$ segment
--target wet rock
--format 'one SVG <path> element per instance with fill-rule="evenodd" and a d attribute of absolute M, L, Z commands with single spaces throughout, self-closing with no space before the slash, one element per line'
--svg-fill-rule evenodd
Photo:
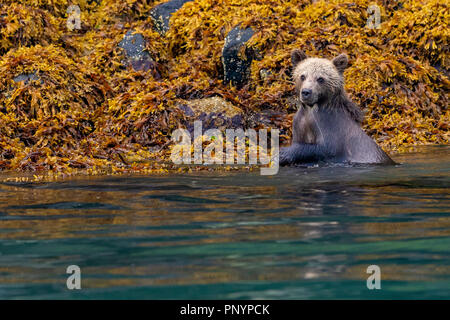
<path fill-rule="evenodd" d="M 244 118 L 242 110 L 236 107 L 231 103 L 220 97 L 209 97 L 211 98 L 198 99 L 186 101 L 182 104 L 178 106 L 183 112 L 187 118 L 187 120 L 185 124 L 190 133 L 193 134 L 194 125 L 194 121 L 198 120 L 202 121 L 203 132 L 209 129 L 217 129 L 221 130 L 230 129 L 244 128 Z"/>
<path fill-rule="evenodd" d="M 12 79 L 16 83 L 22 82 L 25 84 L 23 85 L 27 85 L 32 81 L 39 81 L 41 86 L 45 82 L 34 72 L 32 73 L 24 73 L 17 76 Z M 4 92 L 0 91 L 0 94 L 3 94 L 6 99 L 8 99 L 12 96 L 14 88 L 13 86 L 8 86 L 8 87 Z"/>
<path fill-rule="evenodd" d="M 150 14 L 155 24 L 156 30 L 159 34 L 164 35 L 169 29 L 170 19 L 171 15 L 177 11 L 186 3 L 193 0 L 173 0 L 158 5 L 151 10 Z"/>
<path fill-rule="evenodd" d="M 255 53 L 248 47 L 243 48 L 253 35 L 254 33 L 252 28 L 241 29 L 239 25 L 229 32 L 226 38 L 222 53 L 222 60 L 224 68 L 224 80 L 227 84 L 230 82 L 237 87 L 241 87 L 248 81 L 250 74 L 250 68 L 252 61 L 255 57 Z"/>
<path fill-rule="evenodd" d="M 154 64 L 153 60 L 150 55 L 145 49 L 145 40 L 143 36 L 139 33 L 133 34 L 134 30 L 129 30 L 126 34 L 121 42 L 119 43 L 119 47 L 124 49 L 126 58 L 127 59 L 122 62 L 126 65 L 131 65 L 135 71 L 147 71 L 154 68 Z"/>
<path fill-rule="evenodd" d="M 41 84 L 43 84 L 43 82 L 38 75 L 34 72 L 35 73 L 27 73 L 21 74 L 13 79 L 16 83 L 20 82 L 24 82 L 24 84 L 28 84 L 31 81 L 40 81 Z"/>

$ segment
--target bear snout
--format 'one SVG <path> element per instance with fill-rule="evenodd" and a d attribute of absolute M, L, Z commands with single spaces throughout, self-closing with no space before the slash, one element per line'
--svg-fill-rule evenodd
<path fill-rule="evenodd" d="M 308 99 L 309 98 L 310 98 L 312 91 L 311 89 L 302 89 L 301 92 L 302 98 Z"/>

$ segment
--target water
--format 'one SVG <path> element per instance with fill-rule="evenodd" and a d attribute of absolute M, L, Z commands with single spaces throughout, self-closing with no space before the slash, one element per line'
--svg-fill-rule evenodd
<path fill-rule="evenodd" d="M 160 299 L 344 299 L 350 298 L 385 299 L 397 298 L 428 299 L 450 298 L 450 146 L 422 147 L 416 152 L 393 157 L 403 165 L 392 167 L 368 166 L 348 168 L 283 168 L 275 177 L 260 176 L 258 172 L 210 173 L 162 176 L 80 177 L 49 183 L 4 182 L 0 184 L 0 299 L 90 298 L 109 299 L 121 298 Z M 82 290 L 68 290 L 66 286 L 66 267 L 77 264 L 81 269 Z M 381 270 L 381 290 L 369 290 L 366 285 L 368 265 L 378 265 Z"/>

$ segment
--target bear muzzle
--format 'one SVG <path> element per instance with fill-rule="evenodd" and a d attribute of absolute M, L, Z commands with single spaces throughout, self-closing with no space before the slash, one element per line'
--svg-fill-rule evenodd
<path fill-rule="evenodd" d="M 307 105 L 309 105 L 311 106 L 317 102 L 317 96 L 313 93 L 312 89 L 309 89 L 305 88 L 301 90 L 300 98 L 301 102 Z"/>

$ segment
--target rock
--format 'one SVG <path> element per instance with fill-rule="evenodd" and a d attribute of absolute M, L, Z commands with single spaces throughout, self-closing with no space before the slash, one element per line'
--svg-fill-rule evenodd
<path fill-rule="evenodd" d="M 156 31 L 161 35 L 164 36 L 169 29 L 170 19 L 171 15 L 177 11 L 186 3 L 193 0 L 173 0 L 158 5 L 151 10 L 150 14 L 155 24 Z"/>
<path fill-rule="evenodd" d="M 252 60 L 255 58 L 255 53 L 249 47 L 242 50 L 242 46 L 246 46 L 246 42 L 250 40 L 254 33 L 253 29 L 250 28 L 242 29 L 238 26 L 229 32 L 226 38 L 222 53 L 222 60 L 224 68 L 224 81 L 227 83 L 231 82 L 234 86 L 241 87 L 248 81 L 250 74 L 250 68 Z M 242 53 L 244 53 L 245 57 L 242 57 Z"/>
<path fill-rule="evenodd" d="M 40 78 L 36 73 L 37 72 L 33 72 L 33 73 L 26 74 L 28 73 L 21 74 L 13 79 L 16 83 L 19 82 L 24 82 L 24 84 L 28 84 L 31 81 L 40 81 L 41 84 L 43 84 L 43 82 Z"/>
<path fill-rule="evenodd" d="M 122 62 L 126 65 L 131 65 L 135 71 L 147 71 L 154 68 L 154 62 L 149 53 L 145 49 L 145 40 L 142 34 L 137 33 L 133 35 L 134 30 L 129 30 L 126 34 L 121 42 L 119 43 L 119 47 L 124 49 L 126 57 L 126 60 Z"/>
<path fill-rule="evenodd" d="M 193 134 L 194 125 L 194 121 L 198 120 L 202 121 L 202 125 L 203 131 L 210 129 L 217 129 L 221 130 L 230 129 L 244 128 L 244 119 L 242 110 L 236 107 L 231 103 L 220 97 L 213 97 L 186 101 L 177 107 L 187 116 L 188 120 L 185 124 L 190 133 Z"/>
<path fill-rule="evenodd" d="M 12 79 L 16 83 L 22 82 L 26 85 L 28 85 L 30 81 L 39 81 L 41 86 L 45 82 L 37 75 L 35 70 L 35 72 L 31 73 L 24 73 L 17 76 Z M 6 99 L 9 99 L 12 95 L 14 89 L 12 86 L 8 86 L 8 88 L 3 92 L 0 91 L 0 94 L 4 95 Z"/>

